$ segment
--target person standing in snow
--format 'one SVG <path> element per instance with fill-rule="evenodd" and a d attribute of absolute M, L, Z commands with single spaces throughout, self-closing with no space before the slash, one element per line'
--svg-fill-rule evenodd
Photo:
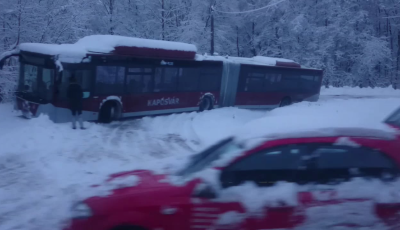
<path fill-rule="evenodd" d="M 72 119 L 72 128 L 76 130 L 76 121 L 78 120 L 81 129 L 85 129 L 84 128 L 81 116 L 82 112 L 82 108 L 83 92 L 82 87 L 78 84 L 76 79 L 74 75 L 71 75 L 70 80 L 69 78 L 70 83 L 67 90 L 67 97 L 69 101 L 69 107 L 72 113 L 73 118 Z"/>

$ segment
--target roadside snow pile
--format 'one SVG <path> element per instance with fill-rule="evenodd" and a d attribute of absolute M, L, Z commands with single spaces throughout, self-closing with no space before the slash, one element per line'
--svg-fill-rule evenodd
<path fill-rule="evenodd" d="M 384 88 L 372 88 L 346 87 L 342 87 L 338 88 L 332 87 L 327 88 L 323 87 L 321 87 L 321 92 L 320 92 L 322 96 L 350 96 L 371 97 L 377 97 L 375 96 L 384 97 L 390 97 L 388 96 L 400 97 L 400 90 L 396 90 L 391 87 L 391 86 Z"/>

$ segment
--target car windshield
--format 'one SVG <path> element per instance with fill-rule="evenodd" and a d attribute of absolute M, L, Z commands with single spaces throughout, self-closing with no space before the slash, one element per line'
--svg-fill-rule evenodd
<path fill-rule="evenodd" d="M 229 138 L 223 140 L 201 152 L 197 154 L 192 156 L 188 164 L 184 167 L 185 168 L 177 173 L 181 176 L 186 176 L 200 171 L 210 166 L 212 162 L 216 161 L 216 160 L 220 159 L 227 154 L 232 153 L 239 151 L 243 151 L 245 149 L 241 145 L 235 142 L 233 138 Z"/>
<path fill-rule="evenodd" d="M 21 65 L 22 70 L 21 77 L 19 85 L 19 91 L 24 92 L 29 94 L 33 97 L 35 97 L 46 100 L 51 100 L 53 92 L 54 83 L 53 78 L 54 80 L 54 70 L 40 67 L 34 65 L 26 64 Z"/>
<path fill-rule="evenodd" d="M 385 123 L 392 125 L 393 125 L 400 128 L 400 108 L 398 109 L 389 116 L 385 121 Z"/>

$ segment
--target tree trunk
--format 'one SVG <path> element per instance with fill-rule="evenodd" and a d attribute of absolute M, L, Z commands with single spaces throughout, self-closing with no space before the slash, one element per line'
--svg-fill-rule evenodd
<path fill-rule="evenodd" d="M 110 35 L 114 35 L 113 17 L 114 9 L 114 0 L 109 0 L 109 7 L 110 17 L 109 22 L 110 20 L 110 26 L 109 31 Z"/>
<path fill-rule="evenodd" d="M 239 28 L 238 25 L 236 28 L 237 32 L 237 37 L 236 41 L 237 49 L 237 54 L 238 58 L 240 55 L 239 40 Z"/>
<path fill-rule="evenodd" d="M 162 18 L 162 40 L 165 40 L 165 20 L 164 18 L 165 14 L 164 10 L 165 12 L 164 4 L 164 0 L 162 0 L 162 10 L 161 14 Z"/>
<path fill-rule="evenodd" d="M 215 33 L 214 28 L 214 19 L 213 10 L 211 10 L 211 47 L 210 51 L 211 55 L 214 55 L 214 31 Z"/>
<path fill-rule="evenodd" d="M 251 44 L 251 48 L 252 54 L 253 56 L 257 56 L 257 54 L 255 46 L 256 46 L 255 43 L 255 23 L 253 20 L 252 25 L 252 33 Z"/>

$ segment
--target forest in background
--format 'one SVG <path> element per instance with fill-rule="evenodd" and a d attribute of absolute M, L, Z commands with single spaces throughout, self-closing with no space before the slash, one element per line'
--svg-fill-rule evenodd
<path fill-rule="evenodd" d="M 199 53 L 212 53 L 211 43 L 214 39 L 214 52 L 221 55 L 248 57 L 259 55 L 292 59 L 304 65 L 324 70 L 324 86 L 386 87 L 391 85 L 399 89 L 400 69 L 400 0 L 180 0 L 0 0 L 0 52 L 11 50 L 20 43 L 27 42 L 54 43 L 73 43 L 83 36 L 94 34 L 109 34 L 192 43 L 198 47 Z M 0 86 L 3 92 L 12 91 L 17 77 L 18 64 L 16 59 L 12 59 L 7 62 L 4 70 L 0 71 Z M 213 30 L 215 39 L 210 38 Z"/>

